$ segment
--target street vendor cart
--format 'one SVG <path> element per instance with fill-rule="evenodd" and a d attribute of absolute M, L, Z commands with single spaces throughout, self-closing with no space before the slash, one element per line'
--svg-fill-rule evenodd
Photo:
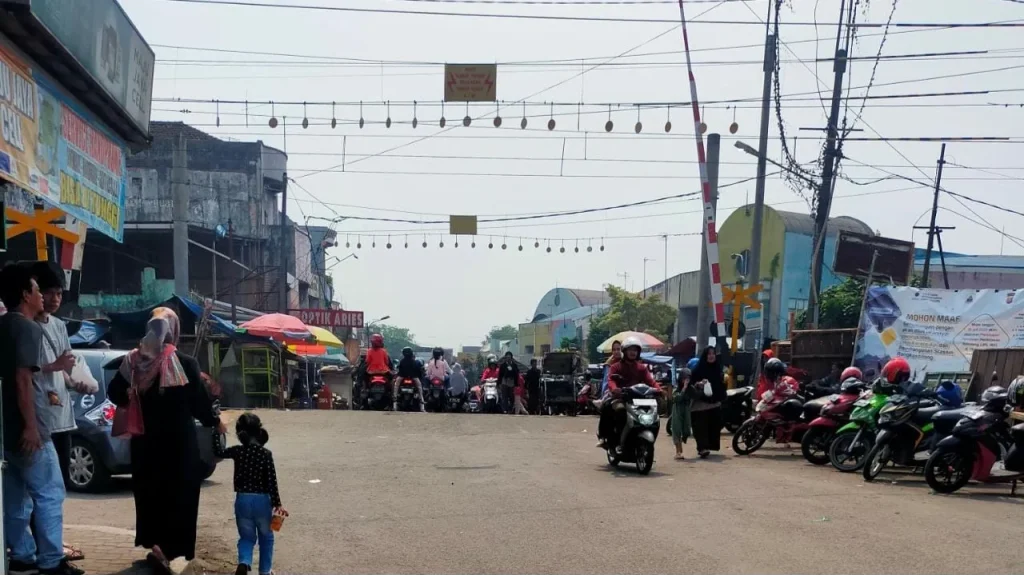
<path fill-rule="evenodd" d="M 563 414 L 573 416 L 577 415 L 577 409 L 576 396 L 578 391 L 577 372 L 582 368 L 578 354 L 574 352 L 549 352 L 543 357 L 541 383 L 541 413 L 548 415 Z"/>

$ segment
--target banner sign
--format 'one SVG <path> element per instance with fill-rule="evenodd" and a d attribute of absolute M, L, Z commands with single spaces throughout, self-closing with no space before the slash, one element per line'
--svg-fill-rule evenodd
<path fill-rule="evenodd" d="M 497 64 L 445 64 L 444 102 L 496 102 L 496 86 Z"/>
<path fill-rule="evenodd" d="M 873 287 L 869 291 L 864 312 L 861 317 L 859 337 L 855 349 L 855 364 L 867 373 L 869 369 L 877 374 L 888 360 L 897 356 L 905 357 L 913 368 L 913 381 L 923 381 L 927 373 L 955 373 L 968 371 L 974 349 L 1024 347 L 1024 290 L 961 290 L 921 289 L 909 287 Z"/>
<path fill-rule="evenodd" d="M 0 49 L 0 127 L 2 134 L 0 141 L 0 177 L 18 186 L 40 194 L 40 185 L 45 187 L 46 182 L 41 180 L 41 175 L 52 169 L 53 158 L 44 153 L 37 157 L 39 150 L 37 144 L 38 120 L 36 86 L 29 66 L 12 54 Z"/>
<path fill-rule="evenodd" d="M 30 11 L 121 107 L 144 134 L 149 134 L 155 54 L 136 29 L 116 0 L 30 0 Z"/>
<path fill-rule="evenodd" d="M 319 309 L 294 309 L 289 311 L 289 315 L 296 317 L 302 321 L 306 325 L 328 328 L 360 328 L 364 327 L 364 313 L 360 311 L 350 311 L 334 309 Z"/>

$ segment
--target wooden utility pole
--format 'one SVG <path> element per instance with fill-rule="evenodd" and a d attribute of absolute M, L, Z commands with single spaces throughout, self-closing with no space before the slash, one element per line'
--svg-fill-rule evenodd
<path fill-rule="evenodd" d="M 937 234 L 936 223 L 942 173 L 946 148 L 946 144 L 944 142 L 941 147 L 940 156 L 938 161 L 934 189 L 933 203 L 928 231 L 928 238 L 925 259 L 923 269 L 922 287 L 929 288 L 929 282 L 930 264 L 934 241 Z"/>

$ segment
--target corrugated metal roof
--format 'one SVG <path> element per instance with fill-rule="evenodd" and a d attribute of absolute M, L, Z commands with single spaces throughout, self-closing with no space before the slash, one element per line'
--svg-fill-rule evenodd
<path fill-rule="evenodd" d="M 1024 270 L 1024 256 L 1008 255 L 973 255 L 951 254 L 946 253 L 945 258 L 945 264 L 947 268 L 982 268 L 1005 269 L 1015 269 Z M 942 263 L 937 250 L 932 252 L 931 266 L 932 271 L 941 270 Z M 920 254 L 915 259 L 915 268 L 922 268 L 925 258 L 924 254 Z"/>
<path fill-rule="evenodd" d="M 550 323 L 554 321 L 570 321 L 584 318 L 599 314 L 608 307 L 608 304 L 594 304 L 580 307 L 558 314 L 556 314 L 552 317 L 537 320 L 531 323 L 540 324 Z"/>
<path fill-rule="evenodd" d="M 787 232 L 804 234 L 814 236 L 814 219 L 808 214 L 778 210 L 774 210 L 783 221 Z M 870 235 L 875 235 L 874 231 L 865 223 L 855 218 L 847 216 L 839 216 L 834 218 L 830 218 L 827 229 L 829 235 L 844 231 Z"/>
<path fill-rule="evenodd" d="M 610 303 L 610 298 L 607 292 L 602 290 L 591 290 L 573 289 L 569 288 L 568 290 L 574 294 L 580 302 L 581 306 L 590 306 L 598 304 L 606 304 Z"/>

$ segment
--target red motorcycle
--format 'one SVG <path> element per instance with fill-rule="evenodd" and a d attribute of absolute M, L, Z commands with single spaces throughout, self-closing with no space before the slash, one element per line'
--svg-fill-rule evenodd
<path fill-rule="evenodd" d="M 839 395 L 828 396 L 828 402 L 822 407 L 818 417 L 811 421 L 801 440 L 801 450 L 804 457 L 807 461 L 815 465 L 826 465 L 830 462 L 828 453 L 829 447 L 838 429 L 848 422 L 855 403 L 862 395 L 868 385 L 857 379 L 851 378 L 842 384 Z"/>
<path fill-rule="evenodd" d="M 424 390 L 426 406 L 427 410 L 439 413 L 444 412 L 448 402 L 447 391 L 444 384 L 444 380 L 438 377 L 432 377 L 429 383 L 429 390 Z"/>
<path fill-rule="evenodd" d="M 755 409 L 755 414 L 741 425 L 734 435 L 732 441 L 733 451 L 739 455 L 749 455 L 761 448 L 770 437 L 774 437 L 776 444 L 789 444 L 801 441 L 803 436 L 809 428 L 812 421 L 819 416 L 821 410 L 829 401 L 828 396 L 805 402 L 798 396 L 782 400 L 775 400 L 769 391 Z"/>
<path fill-rule="evenodd" d="M 364 409 L 383 411 L 391 408 L 391 393 L 389 387 L 389 380 L 386 375 L 378 374 L 369 375 L 369 381 L 366 389 L 364 393 Z"/>

